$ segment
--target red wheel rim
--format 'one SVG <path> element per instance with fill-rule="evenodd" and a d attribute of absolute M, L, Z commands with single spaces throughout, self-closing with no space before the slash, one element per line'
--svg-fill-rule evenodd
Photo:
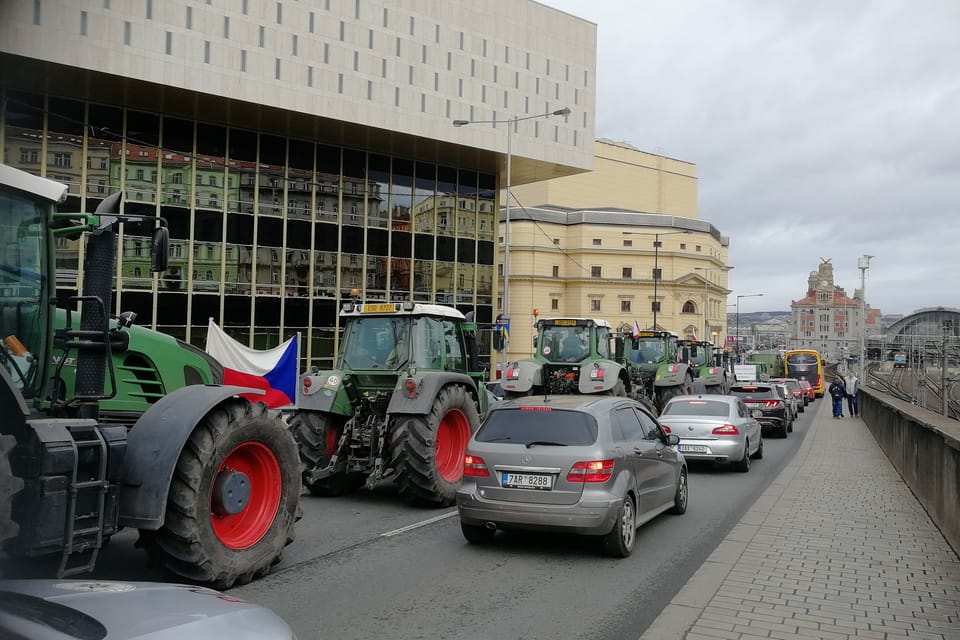
<path fill-rule="evenodd" d="M 339 428 L 338 428 L 331 425 L 327 427 L 326 434 L 326 454 L 328 458 L 332 457 L 336 450 L 339 438 Z"/>
<path fill-rule="evenodd" d="M 448 482 L 457 482 L 462 478 L 463 470 L 463 458 L 470 435 L 469 423 L 464 413 L 458 409 L 453 409 L 446 414 L 438 426 L 435 444 L 435 456 L 437 469 L 441 477 Z"/>
<path fill-rule="evenodd" d="M 249 502 L 240 513 L 219 515 L 214 509 L 212 503 L 210 511 L 213 530 L 219 540 L 227 547 L 238 550 L 248 548 L 256 544 L 270 529 L 275 519 L 282 495 L 282 478 L 279 463 L 271 449 L 259 442 L 247 442 L 238 446 L 229 453 L 220 465 L 217 474 L 229 470 L 244 473 L 249 480 L 250 488 Z"/>

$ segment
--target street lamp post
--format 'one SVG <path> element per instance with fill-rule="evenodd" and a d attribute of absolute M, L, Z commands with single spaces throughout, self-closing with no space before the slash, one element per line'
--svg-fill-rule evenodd
<path fill-rule="evenodd" d="M 560 109 L 544 113 L 526 116 L 520 116 L 503 119 L 477 120 L 455 120 L 451 123 L 456 127 L 466 126 L 472 124 L 507 124 L 507 150 L 506 159 L 505 194 L 504 258 L 503 263 L 503 299 L 501 305 L 501 319 L 509 328 L 509 291 L 510 227 L 510 211 L 512 168 L 512 137 L 514 128 L 519 121 L 554 116 L 568 116 L 571 112 L 570 108 L 565 107 Z M 508 357 L 509 329 L 502 344 L 500 377 L 504 375 Z"/>
<path fill-rule="evenodd" d="M 861 318 L 860 345 L 860 352 L 859 357 L 861 377 L 860 386 L 866 386 L 867 382 L 866 370 L 866 358 L 865 343 L 866 325 L 865 280 L 866 272 L 869 268 L 870 259 L 875 256 L 865 254 L 858 259 L 858 267 L 861 272 L 860 314 Z"/>
<path fill-rule="evenodd" d="M 657 330 L 657 315 L 659 310 L 658 291 L 658 283 L 661 277 L 658 260 L 661 243 L 659 239 L 662 236 L 678 234 L 691 234 L 692 232 L 688 230 L 682 231 L 660 232 L 649 233 L 624 231 L 623 235 L 654 235 L 655 258 L 653 271 L 654 291 L 652 307 L 653 315 L 653 330 Z"/>
<path fill-rule="evenodd" d="M 741 294 L 736 296 L 736 339 L 735 337 L 736 360 L 739 364 L 740 360 L 740 354 L 741 350 L 740 345 L 740 299 L 747 297 L 759 297 L 763 296 L 763 293 L 759 293 L 755 294 Z"/>
<path fill-rule="evenodd" d="M 709 340 L 711 335 L 707 313 L 708 303 L 708 282 L 706 276 L 704 278 L 704 331 L 704 339 Z M 695 271 L 700 271 L 706 273 L 717 271 L 723 272 L 732 270 L 734 266 L 727 266 L 725 267 L 694 267 Z"/>

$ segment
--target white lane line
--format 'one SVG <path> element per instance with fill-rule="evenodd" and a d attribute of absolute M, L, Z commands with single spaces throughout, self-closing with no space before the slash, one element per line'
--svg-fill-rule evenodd
<path fill-rule="evenodd" d="M 451 511 L 423 521 L 380 534 L 380 537 L 391 537 L 437 522 L 444 520 L 457 515 L 459 511 L 455 510 Z"/>

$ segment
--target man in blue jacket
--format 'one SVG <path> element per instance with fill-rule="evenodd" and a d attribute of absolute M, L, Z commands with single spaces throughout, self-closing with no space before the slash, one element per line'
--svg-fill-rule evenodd
<path fill-rule="evenodd" d="M 842 411 L 843 407 L 843 401 L 846 396 L 845 384 L 842 377 L 838 375 L 830 385 L 828 390 L 832 400 L 833 417 L 836 419 L 843 417 Z"/>

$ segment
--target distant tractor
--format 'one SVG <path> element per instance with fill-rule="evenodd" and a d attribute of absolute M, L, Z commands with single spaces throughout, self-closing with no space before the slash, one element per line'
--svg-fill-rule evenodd
<path fill-rule="evenodd" d="M 612 333 L 608 322 L 601 319 L 577 318 L 546 318 L 536 322 L 535 354 L 533 358 L 508 363 L 501 385 L 507 398 L 533 394 L 609 394 L 623 396 L 630 395 L 632 385 L 624 365 L 622 338 Z"/>
<path fill-rule="evenodd" d="M 158 224 L 153 240 L 152 271 L 165 270 L 170 238 L 161 218 L 120 214 L 120 194 L 105 198 L 94 213 L 61 213 L 54 208 L 66 198 L 67 186 L 0 164 L 0 416 L 0 536 L 5 554 L 22 558 L 59 554 L 58 578 L 92 571 L 104 542 L 125 526 L 140 530 L 140 543 L 157 562 L 185 580 L 223 588 L 245 583 L 269 572 L 293 537 L 300 492 L 296 445 L 279 414 L 237 396 L 248 389 L 210 385 L 186 385 L 159 395 L 155 386 L 136 408 L 119 409 L 107 421 L 100 408 L 118 394 L 148 387 L 128 384 L 148 367 L 117 368 L 113 355 L 125 353 L 139 338 L 129 328 L 130 314 L 110 324 L 115 271 L 116 225 L 121 222 Z M 57 238 L 87 236 L 83 269 L 84 294 L 69 301 L 82 309 L 55 323 L 55 250 Z M 67 383 L 66 363 L 75 362 L 75 379 Z M 211 363 L 198 356 L 191 361 L 203 369 Z M 177 348 L 172 340 L 155 343 L 169 350 Z M 160 351 L 156 358 L 176 356 Z"/>
<path fill-rule="evenodd" d="M 631 381 L 637 393 L 653 399 L 657 411 L 661 411 L 669 399 L 678 395 L 688 395 L 694 393 L 694 373 L 683 359 L 677 335 L 673 332 L 657 330 L 645 330 L 627 338 L 625 352 Z"/>
<path fill-rule="evenodd" d="M 908 364 L 908 360 L 906 352 L 896 352 L 893 356 L 893 368 L 905 368 Z"/>
<path fill-rule="evenodd" d="M 711 341 L 686 340 L 679 340 L 678 344 L 683 351 L 685 360 L 689 363 L 696 382 L 701 383 L 707 393 L 718 394 L 727 394 L 731 383 L 729 371 L 722 364 L 723 351 L 716 348 Z"/>
<path fill-rule="evenodd" d="M 476 324 L 452 307 L 407 302 L 393 303 L 364 303 L 354 301 L 343 304 L 340 315 L 344 335 L 334 370 L 320 371 L 316 367 L 301 376 L 298 392 L 298 409 L 291 419 L 291 428 L 299 444 L 303 484 L 314 495 L 337 495 L 365 484 L 372 487 L 380 480 L 393 477 L 402 495 L 414 502 L 431 506 L 450 506 L 462 481 L 464 451 L 471 436 L 477 429 L 491 398 L 484 385 L 485 372 L 477 355 Z"/>

